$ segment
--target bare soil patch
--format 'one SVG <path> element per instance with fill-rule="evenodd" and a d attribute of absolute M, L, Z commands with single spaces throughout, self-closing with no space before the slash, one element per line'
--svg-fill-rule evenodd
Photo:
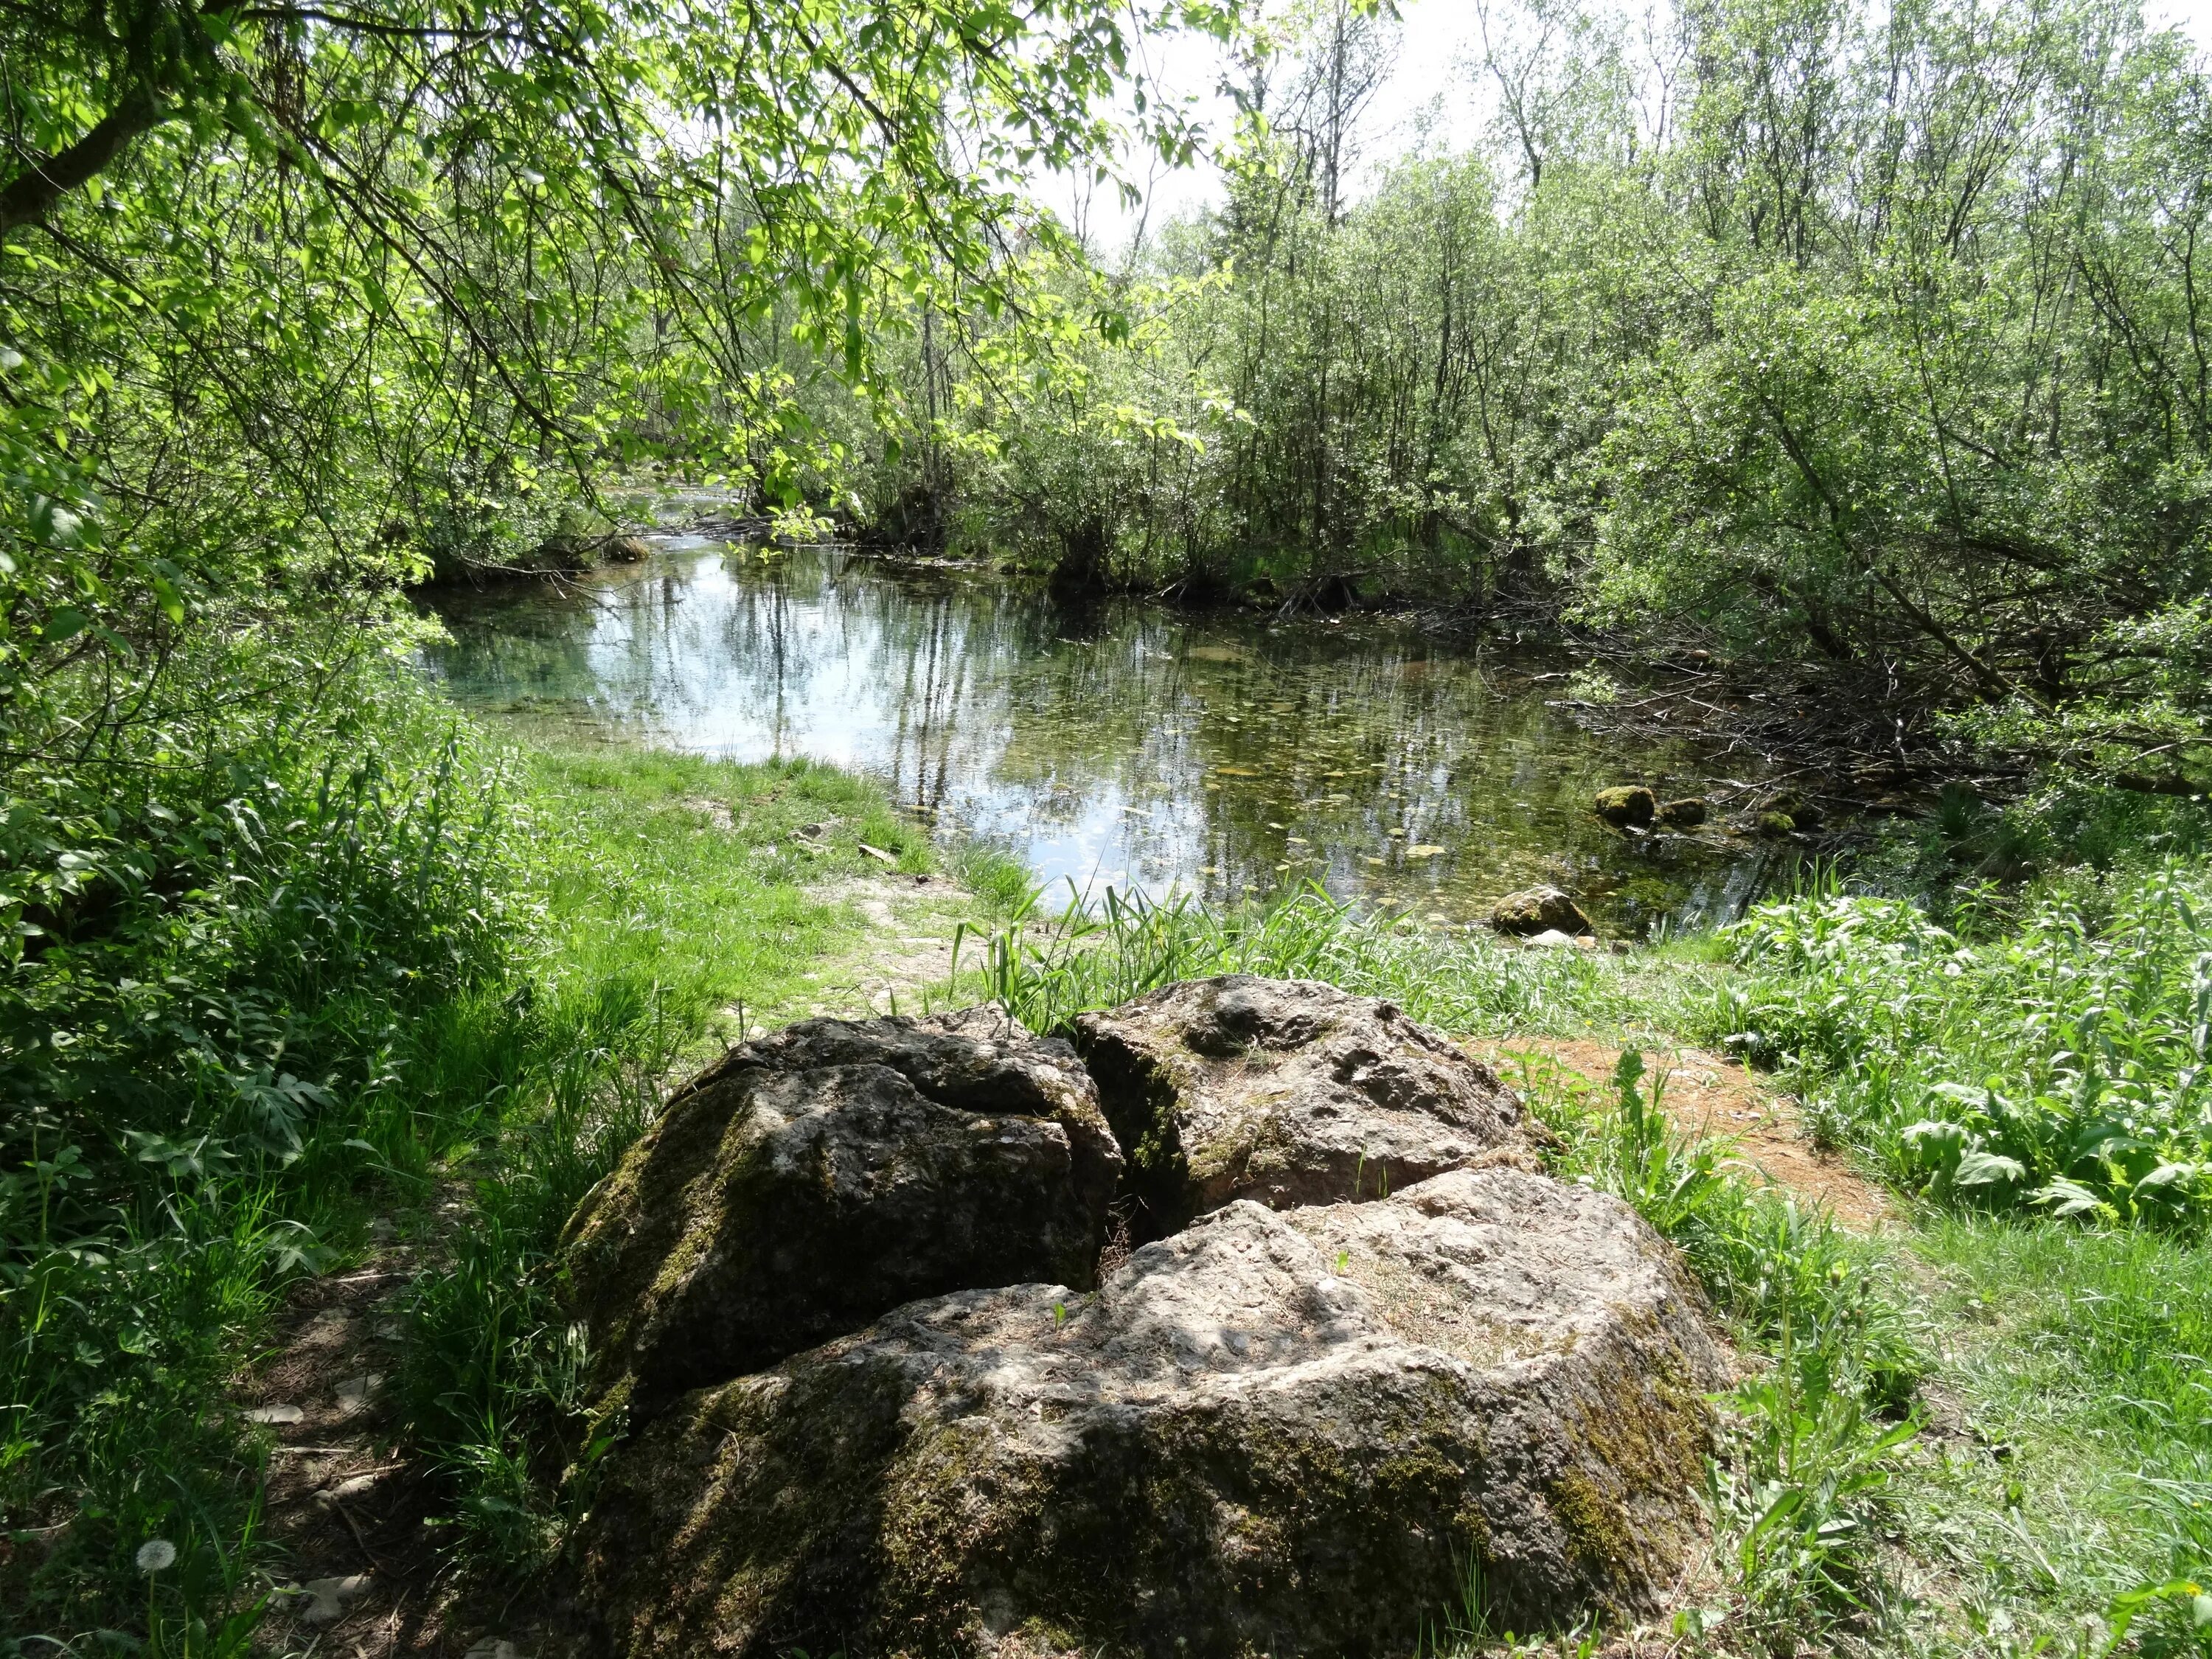
<path fill-rule="evenodd" d="M 1885 1189 L 1856 1170 L 1841 1153 L 1816 1146 L 1804 1127 L 1796 1097 L 1774 1090 L 1738 1061 L 1708 1051 L 1685 1048 L 1644 1049 L 1647 1063 L 1665 1078 L 1660 1100 L 1671 1118 L 1686 1133 L 1733 1141 L 1734 1157 L 1760 1182 L 1825 1207 L 1838 1223 L 1856 1232 L 1870 1233 L 1899 1218 Z M 1621 1048 L 1589 1040 L 1528 1038 L 1480 1045 L 1480 1051 L 1509 1082 L 1516 1081 L 1522 1055 L 1552 1062 L 1598 1091 L 1608 1089 Z"/>
<path fill-rule="evenodd" d="M 845 905 L 856 912 L 863 927 L 852 946 L 804 975 L 808 988 L 781 1006 L 747 1012 L 749 1031 L 756 1012 L 761 1022 L 770 1026 L 813 1016 L 866 1017 L 890 1013 L 921 1014 L 927 999 L 940 1000 L 953 966 L 954 940 L 961 922 L 978 920 L 975 895 L 949 876 L 886 872 L 809 886 L 808 898 Z M 972 936 L 963 948 L 964 959 L 980 964 L 982 940 Z"/>

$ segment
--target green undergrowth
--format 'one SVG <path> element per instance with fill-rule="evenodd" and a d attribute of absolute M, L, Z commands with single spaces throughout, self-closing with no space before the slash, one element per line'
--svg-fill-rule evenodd
<path fill-rule="evenodd" d="M 1725 938 L 1741 969 L 1692 1020 L 1704 1035 L 1790 1073 L 1824 1134 L 1861 1148 L 1899 1187 L 1967 1207 L 1996 1211 L 2025 1208 L 2118 1224 L 2197 1227 L 2212 1209 L 2212 867 L 2194 860 L 2111 872 L 2078 871 L 2037 883 L 1998 927 L 1942 927 L 1911 902 L 1850 893 L 1832 873 L 1791 897 L 1759 907 Z"/>
<path fill-rule="evenodd" d="M 665 757 L 506 750 L 384 665 L 356 666 L 311 702 L 223 703 L 201 738 L 210 764 L 138 769 L 72 793 L 66 776 L 9 801 L 3 902 L 16 943 L 1 1003 L 0 1085 L 0 1652 L 242 1652 L 268 1591 L 292 1571 L 258 1525 L 264 1439 L 226 1400 L 232 1377 L 265 1343 L 287 1282 L 361 1260 L 382 1214 L 435 1261 L 408 1308 L 398 1395 L 406 1436 L 439 1470 L 458 1561 L 471 1567 L 528 1565 L 554 1538 L 577 1352 L 539 1268 L 571 1206 L 645 1121 L 659 1080 L 755 1009 L 796 996 L 803 970 L 861 935 L 835 884 L 886 868 L 928 869 L 931 848 L 866 783 L 805 762 L 750 767 Z"/>

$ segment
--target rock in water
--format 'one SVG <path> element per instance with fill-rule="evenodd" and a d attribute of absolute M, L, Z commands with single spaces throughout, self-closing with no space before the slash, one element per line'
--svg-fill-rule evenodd
<path fill-rule="evenodd" d="M 1517 1098 L 1489 1071 L 1387 1003 L 1351 995 L 1325 984 L 1234 975 L 1176 984 L 1077 1021 L 1074 1041 L 1096 1080 L 1109 1121 L 1128 1157 L 1133 1236 L 1140 1242 L 1169 1235 L 1195 1216 L 1239 1198 L 1276 1207 L 1381 1196 L 1441 1171 L 1523 1149 L 1523 1118 Z"/>
<path fill-rule="evenodd" d="M 1597 816 L 1607 823 L 1619 828 L 1644 828 L 1651 823 L 1658 809 L 1656 797 L 1650 788 L 1641 786 L 1616 786 L 1598 791 L 1593 806 Z"/>
<path fill-rule="evenodd" d="M 768 1373 L 690 1395 L 614 1456 L 579 1542 L 588 1645 L 628 1659 L 701 1653 L 1019 1656 L 1133 1651 L 1162 1659 L 1406 1652 L 1479 1567 L 1492 1616 L 1518 1630 L 1565 1623 L 1589 1607 L 1628 1614 L 1652 1607 L 1698 1532 L 1706 1392 L 1723 1382 L 1723 1364 L 1670 1251 L 1622 1204 L 1510 1168 L 1447 1174 L 1380 1201 L 1279 1213 L 1238 1201 L 1136 1253 L 1092 1296 L 1042 1284 L 965 1291 L 911 1305 Z"/>
<path fill-rule="evenodd" d="M 984 1010 L 932 1019 L 811 1020 L 735 1049 L 684 1090 L 571 1221 L 566 1256 L 595 1357 L 592 1391 L 607 1407 L 626 1401 L 638 1418 L 684 1389 L 769 1367 L 788 1355 L 860 1327 L 898 1304 L 961 1288 L 1040 1279 L 1091 1284 L 1122 1163 L 1086 1074 L 1066 1042 L 1039 1039 Z"/>
<path fill-rule="evenodd" d="M 1590 921 L 1567 894 L 1554 886 L 1539 886 L 1512 894 L 1498 901 L 1493 908 L 1490 923 L 1500 933 L 1526 937 L 1553 930 L 1572 936 L 1593 933 Z"/>
<path fill-rule="evenodd" d="M 1708 804 L 1700 798 L 1686 798 L 1662 803 L 1656 811 L 1659 822 L 1670 827 L 1690 828 L 1703 825 L 1708 816 Z"/>

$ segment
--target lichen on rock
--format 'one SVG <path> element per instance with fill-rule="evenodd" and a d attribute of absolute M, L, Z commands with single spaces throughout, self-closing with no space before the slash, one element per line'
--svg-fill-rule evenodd
<path fill-rule="evenodd" d="M 1450 1168 L 1526 1153 L 1524 1118 L 1517 1100 L 1491 1071 L 1386 1003 L 1318 983 L 1231 975 L 1176 984 L 1076 1021 L 1073 1041 L 1097 1083 L 1107 1116 L 1129 1158 L 1133 1231 L 1139 1240 L 1166 1237 L 1195 1216 L 1242 1197 L 1275 1207 L 1378 1197 Z"/>
<path fill-rule="evenodd" d="M 1653 1607 L 1701 1524 L 1694 1490 L 1705 1429 L 1702 1393 L 1722 1381 L 1722 1362 L 1668 1249 L 1614 1200 L 1505 1167 L 1450 1173 L 1382 1200 L 1279 1213 L 1239 1200 L 1139 1251 L 1093 1295 L 1036 1283 L 916 1302 L 774 1370 L 688 1395 L 614 1458 L 580 1543 L 589 1645 L 630 1659 L 695 1652 L 1015 1655 L 1098 1650 L 1184 1656 L 1402 1652 L 1477 1560 L 1497 1617 L 1522 1629 Z"/>
<path fill-rule="evenodd" d="M 1042 1279 L 1091 1283 L 1122 1161 L 1073 1050 L 978 1011 L 932 1019 L 811 1020 L 735 1049 L 672 1098 L 662 1116 L 571 1221 L 565 1255 L 577 1308 L 588 1322 L 596 1395 L 621 1395 L 637 1415 L 689 1388 L 766 1369 L 787 1355 L 857 1328 L 900 1303 L 956 1289 Z"/>

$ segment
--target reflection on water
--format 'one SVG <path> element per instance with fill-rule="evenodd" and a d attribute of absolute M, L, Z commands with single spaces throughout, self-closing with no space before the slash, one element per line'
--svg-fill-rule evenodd
<path fill-rule="evenodd" d="M 655 559 L 564 590 L 524 584 L 438 599 L 453 641 L 429 651 L 431 667 L 471 707 L 564 725 L 574 733 L 744 759 L 806 755 L 866 770 L 929 822 L 1000 841 L 1047 880 L 1230 899 L 1316 880 L 1334 894 L 1411 905 L 1419 915 L 1474 921 L 1498 894 L 1543 879 L 1560 883 L 1619 929 L 1732 913 L 1761 879 L 1757 848 L 1721 832 L 1626 838 L 1589 816 L 1594 791 L 1621 780 L 1654 781 L 1674 795 L 1698 793 L 1710 778 L 1686 746 L 1632 749 L 1585 734 L 1528 686 L 1526 661 L 1503 684 L 1482 662 L 1395 623 L 1186 614 L 1132 601 L 1070 610 L 1028 590 L 957 572 L 913 570 L 830 550 L 763 556 L 678 535 L 661 538 Z"/>

